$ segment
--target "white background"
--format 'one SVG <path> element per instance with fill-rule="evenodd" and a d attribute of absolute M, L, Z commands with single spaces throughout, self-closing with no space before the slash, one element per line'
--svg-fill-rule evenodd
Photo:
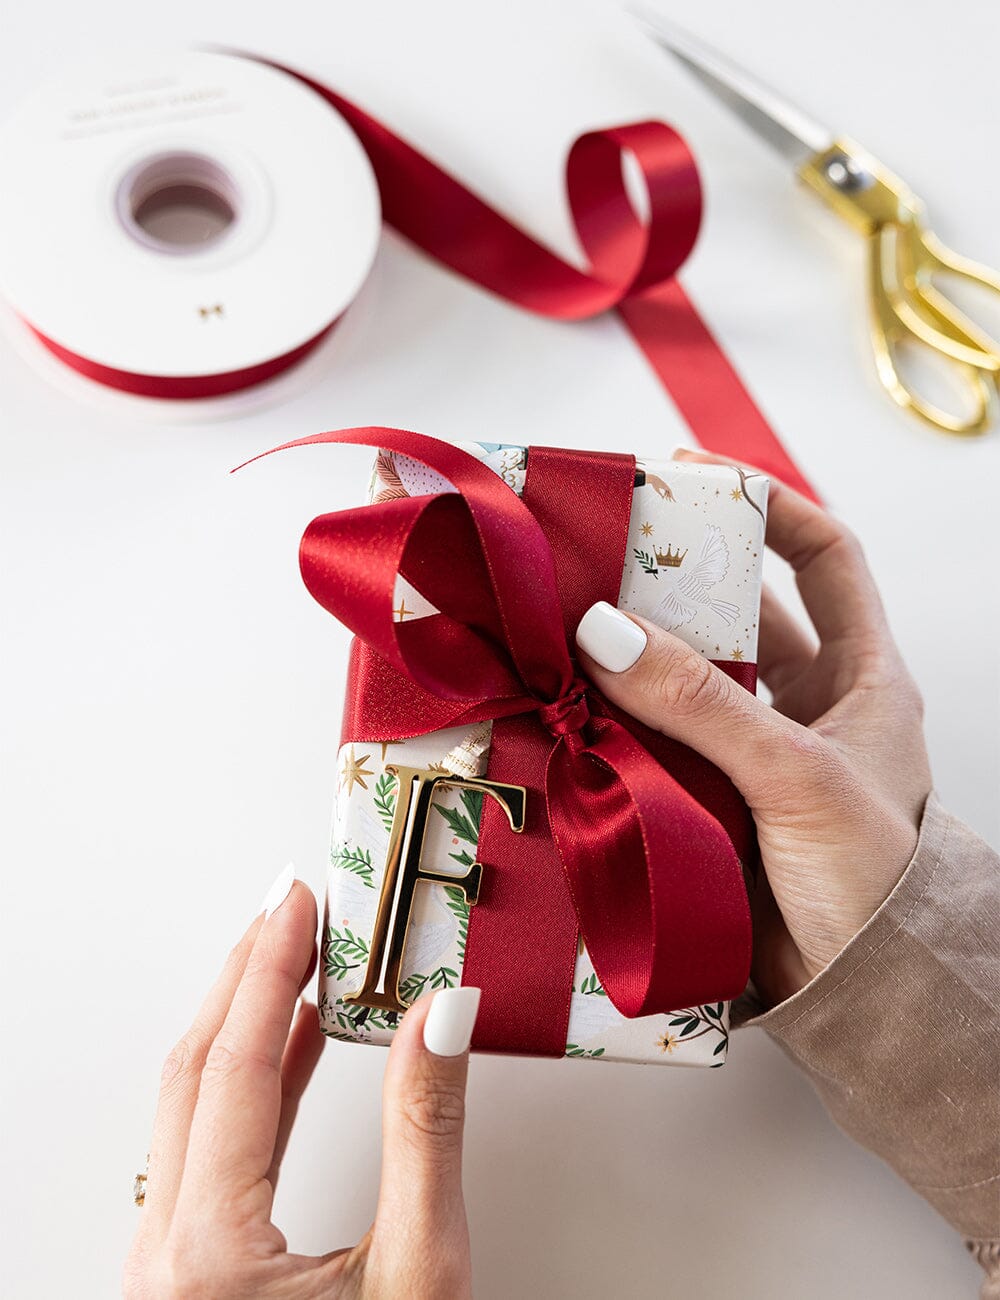
<path fill-rule="evenodd" d="M 314 889 L 322 887 L 347 637 L 308 597 L 296 574 L 297 537 L 312 515 L 355 502 L 366 478 L 368 453 L 308 449 L 227 476 L 245 457 L 294 435 L 356 423 L 399 423 L 437 435 L 661 452 L 687 436 L 668 399 L 614 319 L 567 326 L 530 318 L 450 277 L 388 234 L 361 298 L 320 354 L 267 401 L 235 402 L 231 419 L 169 420 L 137 400 L 106 397 L 0 338 L 4 651 L 3 904 L 5 1293 L 16 1297 L 110 1296 L 136 1219 L 129 1185 L 146 1152 L 159 1066 L 276 871 L 291 857 Z M 271 6 L 182 0 L 154 9 L 119 0 L 10 6 L 0 58 L 0 108 L 77 52 L 121 42 L 217 41 L 287 58 L 351 94 L 570 257 L 576 253 L 562 201 L 562 160 L 569 140 L 582 128 L 655 115 L 681 126 L 702 161 L 708 220 L 683 280 L 801 464 L 865 540 L 899 639 L 925 693 L 936 782 L 948 806 L 996 839 L 998 435 L 965 443 L 933 434 L 894 410 L 874 381 L 865 332 L 863 247 L 792 184 L 782 165 L 612 9 L 575 0 L 472 5 L 455 0 L 340 7 L 290 0 Z M 935 1300 L 974 1294 L 977 1272 L 951 1231 L 886 1169 L 835 1131 L 806 1083 L 761 1034 L 745 1032 L 718 1073 L 490 1058 L 473 1061 L 466 1168 L 479 1297 L 883 1297 Z M 991 1 L 840 0 L 835 11 L 778 0 L 722 1 L 672 13 L 882 157 L 926 198 L 940 233 L 962 251 L 1000 265 L 994 139 L 997 18 Z M 295 1250 L 320 1251 L 355 1240 L 370 1220 L 377 1177 L 380 1050 L 330 1043 L 304 1106 L 278 1198 L 277 1217 Z"/>

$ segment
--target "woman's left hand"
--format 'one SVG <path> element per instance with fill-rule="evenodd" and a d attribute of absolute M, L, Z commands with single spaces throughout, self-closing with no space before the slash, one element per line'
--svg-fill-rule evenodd
<path fill-rule="evenodd" d="M 275 1182 L 300 1099 L 324 1046 L 315 1006 L 303 1005 L 292 1023 L 297 1000 L 315 962 L 316 905 L 312 893 L 300 882 L 288 883 L 270 913 L 255 920 L 232 953 L 191 1028 L 166 1060 L 152 1138 L 142 1219 L 124 1273 L 125 1297 L 341 1297 L 406 1296 L 415 1300 L 457 1300 L 471 1294 L 470 1252 L 461 1182 L 461 1159 L 468 1046 L 479 998 L 477 989 L 451 989 L 417 1003 L 403 1018 L 388 1056 L 383 1095 L 383 1167 L 375 1224 L 358 1245 L 314 1258 L 288 1252 L 286 1238 L 271 1220 Z"/>

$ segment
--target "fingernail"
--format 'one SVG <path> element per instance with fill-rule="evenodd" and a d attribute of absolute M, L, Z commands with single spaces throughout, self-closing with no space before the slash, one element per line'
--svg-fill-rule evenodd
<path fill-rule="evenodd" d="M 265 895 L 258 910 L 258 914 L 263 911 L 265 921 L 270 918 L 287 897 L 296 878 L 294 865 L 290 862 L 281 871 Z"/>
<path fill-rule="evenodd" d="M 432 1054 L 443 1057 L 453 1057 L 463 1054 L 469 1047 L 479 1006 L 481 989 L 473 987 L 458 987 L 439 991 L 434 996 L 424 1023 L 423 1033 L 425 1046 Z"/>
<path fill-rule="evenodd" d="M 590 607 L 581 620 L 576 631 L 576 641 L 580 648 L 606 669 L 613 672 L 622 672 L 632 667 L 639 658 L 647 644 L 646 634 L 641 627 L 607 602 L 600 601 Z"/>
<path fill-rule="evenodd" d="M 669 459 L 677 459 L 688 453 L 695 451 L 696 449 L 685 443 L 677 443 L 671 450 L 669 454 Z"/>

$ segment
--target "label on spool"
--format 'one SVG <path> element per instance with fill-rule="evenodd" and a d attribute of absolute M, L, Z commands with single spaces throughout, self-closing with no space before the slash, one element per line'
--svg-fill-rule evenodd
<path fill-rule="evenodd" d="M 186 51 L 137 58 L 132 66 L 90 66 L 38 89 L 0 128 L 0 162 L 8 198 L 0 208 L 0 290 L 18 314 L 48 342 L 97 366 L 149 378 L 192 378 L 252 370 L 305 347 L 328 329 L 356 295 L 371 268 L 380 233 L 379 191 L 367 156 L 343 118 L 302 83 L 273 67 L 234 55 Z"/>

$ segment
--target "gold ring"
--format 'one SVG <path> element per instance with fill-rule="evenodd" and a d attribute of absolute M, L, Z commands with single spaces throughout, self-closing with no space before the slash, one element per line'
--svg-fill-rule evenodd
<path fill-rule="evenodd" d="M 147 1177 L 147 1172 L 142 1172 L 135 1175 L 133 1183 L 133 1198 L 135 1206 L 140 1208 L 144 1206 Z M 146 1170 L 148 1171 L 148 1156 L 147 1154 Z"/>

